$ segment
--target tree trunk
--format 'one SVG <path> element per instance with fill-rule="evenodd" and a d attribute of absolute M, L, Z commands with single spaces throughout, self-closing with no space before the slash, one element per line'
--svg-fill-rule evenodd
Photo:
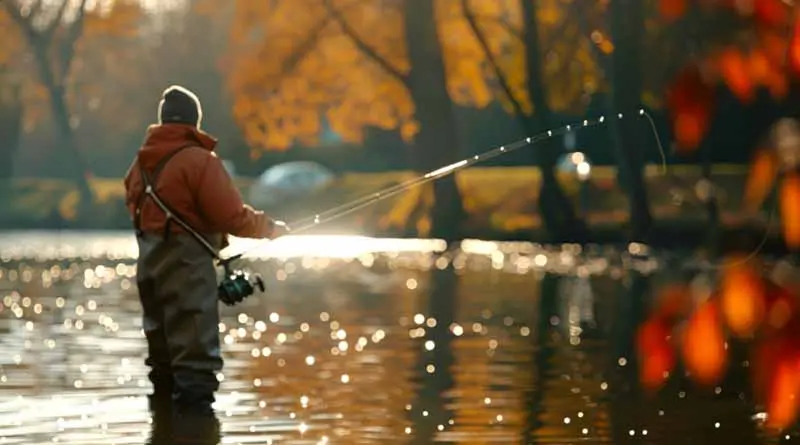
<path fill-rule="evenodd" d="M 615 47 L 611 60 L 612 100 L 613 116 L 622 113 L 623 119 L 610 119 L 614 135 L 621 182 L 628 188 L 630 207 L 630 216 L 631 236 L 633 241 L 644 241 L 652 222 L 644 179 L 644 139 L 641 132 L 641 122 L 633 115 L 641 107 L 640 98 L 642 87 L 641 75 L 642 67 L 641 49 L 642 35 L 644 27 L 643 4 L 642 0 L 612 0 L 610 13 L 612 33 Z"/>
<path fill-rule="evenodd" d="M 450 331 L 450 327 L 455 321 L 458 307 L 459 285 L 459 277 L 450 261 L 445 269 L 432 268 L 429 273 L 431 288 L 427 314 L 437 321 L 436 325 L 426 330 L 425 340 L 433 341 L 435 345 L 434 351 L 419 354 L 416 367 L 417 395 L 411 417 L 414 427 L 414 437 L 409 443 L 413 445 L 434 444 L 439 433 L 438 426 L 447 424 L 448 420 L 454 417 L 453 409 L 449 406 L 445 395 L 455 388 L 454 370 L 455 358 L 453 346 L 454 338 Z M 435 368 L 435 373 L 430 373 L 426 368 L 432 364 Z"/>
<path fill-rule="evenodd" d="M 19 86 L 14 85 L 0 90 L 0 206 L 8 210 L 12 193 L 11 181 L 13 176 L 14 159 L 19 147 L 22 130 L 22 116 L 23 106 L 20 97 Z"/>
<path fill-rule="evenodd" d="M 73 165 L 73 171 L 71 175 L 77 187 L 80 198 L 79 210 L 86 210 L 90 208 L 93 202 L 93 193 L 87 178 L 88 169 L 78 149 L 71 124 L 71 114 L 66 99 L 66 91 L 63 84 L 55 80 L 54 68 L 49 60 L 47 47 L 41 46 L 34 46 L 34 52 L 41 80 L 48 93 L 51 113 L 55 122 L 59 141 L 59 146 L 63 153 L 58 153 L 54 158 L 58 160 L 63 159 Z M 91 217 L 79 212 L 80 217 Z"/>
<path fill-rule="evenodd" d="M 585 224 L 578 218 L 572 205 L 556 179 L 555 169 L 562 151 L 556 138 L 548 138 L 531 150 L 534 163 L 538 164 L 541 171 L 541 179 L 539 199 L 539 210 L 545 225 L 550 234 L 561 241 L 583 241 L 587 236 Z M 521 0 L 523 15 L 523 27 L 522 34 L 526 49 L 527 89 L 531 103 L 535 105 L 534 114 L 534 126 L 539 133 L 553 127 L 553 119 L 544 85 L 537 15 L 537 4 L 535 0 Z"/>
<path fill-rule="evenodd" d="M 411 95 L 416 105 L 416 116 L 421 126 L 412 154 L 414 169 L 424 171 L 430 171 L 457 161 L 459 156 L 456 126 L 453 107 L 447 88 L 443 58 L 435 18 L 434 2 L 430 0 L 405 0 L 405 27 L 408 52 L 412 68 L 408 76 L 408 83 Z M 465 214 L 459 190 L 454 175 L 449 175 L 433 182 L 435 202 L 431 215 L 432 223 L 431 236 L 451 242 L 460 241 Z"/>

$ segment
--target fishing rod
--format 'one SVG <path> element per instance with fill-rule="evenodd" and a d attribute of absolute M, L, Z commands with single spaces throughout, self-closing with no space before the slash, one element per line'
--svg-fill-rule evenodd
<path fill-rule="evenodd" d="M 569 124 L 509 143 L 436 169 L 429 172 L 402 182 L 362 196 L 353 200 L 312 215 L 287 223 L 280 222 L 286 229 L 288 234 L 296 234 L 304 232 L 318 226 L 340 218 L 421 185 L 440 179 L 477 164 L 515 151 L 527 146 L 535 145 L 545 140 L 579 130 L 602 125 L 608 121 L 604 115 L 594 119 L 586 119 L 577 123 Z M 666 169 L 666 156 L 658 135 L 654 121 L 650 114 L 643 109 L 639 109 L 635 115 L 646 118 L 657 141 L 662 160 L 662 166 Z M 260 240 L 253 245 L 222 261 L 229 262 L 239 259 L 269 240 Z M 624 118 L 623 113 L 618 113 L 615 117 L 618 121 Z"/>
<path fill-rule="evenodd" d="M 483 152 L 368 194 L 320 212 L 287 223 L 279 221 L 277 223 L 285 228 L 288 235 L 298 234 L 340 218 L 421 185 L 440 179 L 477 164 L 518 150 L 524 147 L 535 145 L 549 139 L 575 131 L 603 125 L 612 119 L 621 120 L 627 117 L 622 113 L 617 113 L 609 118 L 602 116 L 548 130 Z M 220 298 L 224 303 L 232 306 L 242 301 L 248 296 L 253 294 L 256 288 L 263 292 L 265 288 L 263 279 L 256 274 L 254 279 L 241 270 L 232 269 L 231 264 L 270 240 L 260 240 L 236 254 L 223 259 L 217 254 L 218 263 L 226 272 L 220 287 Z M 670 176 L 664 147 L 661 140 L 653 117 L 643 108 L 632 114 L 636 118 L 645 118 L 655 139 L 660 158 L 660 171 L 666 177 Z M 764 241 L 768 235 L 767 231 Z"/>
<path fill-rule="evenodd" d="M 297 234 L 342 217 L 421 185 L 443 178 L 474 165 L 515 151 L 525 147 L 535 145 L 547 139 L 579 130 L 602 125 L 610 121 L 604 115 L 594 119 L 586 119 L 580 122 L 566 125 L 509 143 L 436 169 L 416 177 L 362 196 L 353 200 L 312 215 L 287 223 L 278 220 L 278 224 L 284 226 L 288 234 Z M 218 264 L 225 269 L 226 274 L 220 286 L 220 299 L 227 305 L 235 305 L 254 293 L 255 287 L 263 292 L 265 288 L 263 279 L 256 274 L 254 280 L 246 273 L 240 270 L 233 270 L 230 265 L 269 240 L 259 240 L 258 242 L 236 254 L 223 259 L 217 254 Z M 666 153 L 658 133 L 655 122 L 651 115 L 643 109 L 639 109 L 634 117 L 645 118 L 654 137 L 661 160 L 660 170 L 664 176 L 669 176 Z M 623 113 L 618 113 L 611 118 L 620 120 L 625 117 Z M 767 231 L 764 241 L 768 235 Z"/>

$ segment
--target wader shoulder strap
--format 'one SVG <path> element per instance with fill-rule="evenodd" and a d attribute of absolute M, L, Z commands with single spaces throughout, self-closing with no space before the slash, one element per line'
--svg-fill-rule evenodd
<path fill-rule="evenodd" d="M 220 259 L 218 252 L 207 240 L 187 223 L 159 197 L 155 190 L 158 178 L 164 167 L 176 154 L 185 149 L 196 145 L 192 144 L 180 148 L 172 152 L 160 160 L 153 171 L 152 176 L 139 164 L 139 170 L 144 189 L 140 195 L 138 200 L 134 218 L 134 223 L 138 237 L 143 234 L 140 224 L 141 220 L 141 208 L 145 198 L 150 197 L 154 202 L 166 215 L 166 220 L 164 230 L 164 238 L 166 239 L 170 233 L 170 223 L 174 221 L 193 236 L 216 259 Z"/>

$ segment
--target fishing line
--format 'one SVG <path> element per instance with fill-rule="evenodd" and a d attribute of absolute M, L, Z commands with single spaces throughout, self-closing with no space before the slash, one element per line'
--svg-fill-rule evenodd
<path fill-rule="evenodd" d="M 353 200 L 312 215 L 295 220 L 285 224 L 289 235 L 298 234 L 353 213 L 411 189 L 450 175 L 479 163 L 516 151 L 524 147 L 535 145 L 549 139 L 575 131 L 603 125 L 609 122 L 605 115 L 594 119 L 586 119 L 577 123 L 569 124 L 509 143 L 436 169 L 424 174 L 364 195 Z M 650 114 L 643 109 L 639 109 L 636 116 L 645 118 L 655 139 L 660 159 L 660 169 L 663 177 L 673 177 L 669 172 L 666 153 L 654 120 Z M 731 262 L 719 267 L 729 266 L 749 261 L 759 253 L 768 240 L 777 205 L 776 203 L 769 215 L 764 235 L 755 250 L 739 261 Z M 222 261 L 226 263 L 236 260 L 271 240 L 263 239 Z M 624 118 L 624 113 L 618 113 L 613 118 L 620 120 Z"/>
<path fill-rule="evenodd" d="M 471 166 L 515 151 L 521 148 L 541 142 L 550 138 L 566 134 L 572 131 L 602 125 L 606 120 L 603 116 L 591 120 L 587 119 L 575 124 L 570 124 L 554 129 L 501 146 L 439 168 L 419 176 L 368 194 L 354 200 L 313 215 L 286 224 L 291 229 L 290 233 L 296 233 L 308 230 L 318 225 L 344 216 L 413 188 L 444 177 Z M 652 118 L 641 108 L 638 115 L 647 117 L 652 123 Z M 662 158 L 665 165 L 666 161 L 659 141 L 659 148 L 662 152 Z M 653 130 L 658 140 L 658 135 L 653 124 Z M 617 115 L 618 119 L 622 119 L 623 115 L 621 113 Z"/>
<path fill-rule="evenodd" d="M 290 235 L 304 232 L 320 225 L 340 218 L 406 191 L 412 188 L 437 180 L 474 165 L 515 151 L 521 148 L 537 144 L 548 139 L 566 134 L 570 132 L 606 124 L 608 120 L 604 115 L 594 119 L 586 119 L 580 122 L 569 124 L 509 143 L 436 169 L 422 175 L 365 195 L 356 199 L 315 214 L 285 224 Z M 642 108 L 634 115 L 646 118 L 657 141 L 657 145 L 662 161 L 662 171 L 667 172 L 666 155 L 653 119 L 649 113 Z M 271 241 L 266 239 L 258 241 L 225 261 L 237 259 L 254 250 L 263 243 Z M 613 118 L 620 120 L 624 118 L 624 113 L 617 113 Z"/>

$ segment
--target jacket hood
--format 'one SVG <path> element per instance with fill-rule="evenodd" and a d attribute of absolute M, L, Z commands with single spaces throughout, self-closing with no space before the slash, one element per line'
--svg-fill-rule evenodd
<path fill-rule="evenodd" d="M 208 150 L 213 151 L 217 144 L 217 139 L 191 125 L 179 124 L 162 124 L 160 125 L 151 125 L 147 130 L 145 140 L 138 154 L 139 163 L 144 168 L 149 170 L 155 167 L 161 159 L 177 150 L 187 146 L 194 146 Z"/>

